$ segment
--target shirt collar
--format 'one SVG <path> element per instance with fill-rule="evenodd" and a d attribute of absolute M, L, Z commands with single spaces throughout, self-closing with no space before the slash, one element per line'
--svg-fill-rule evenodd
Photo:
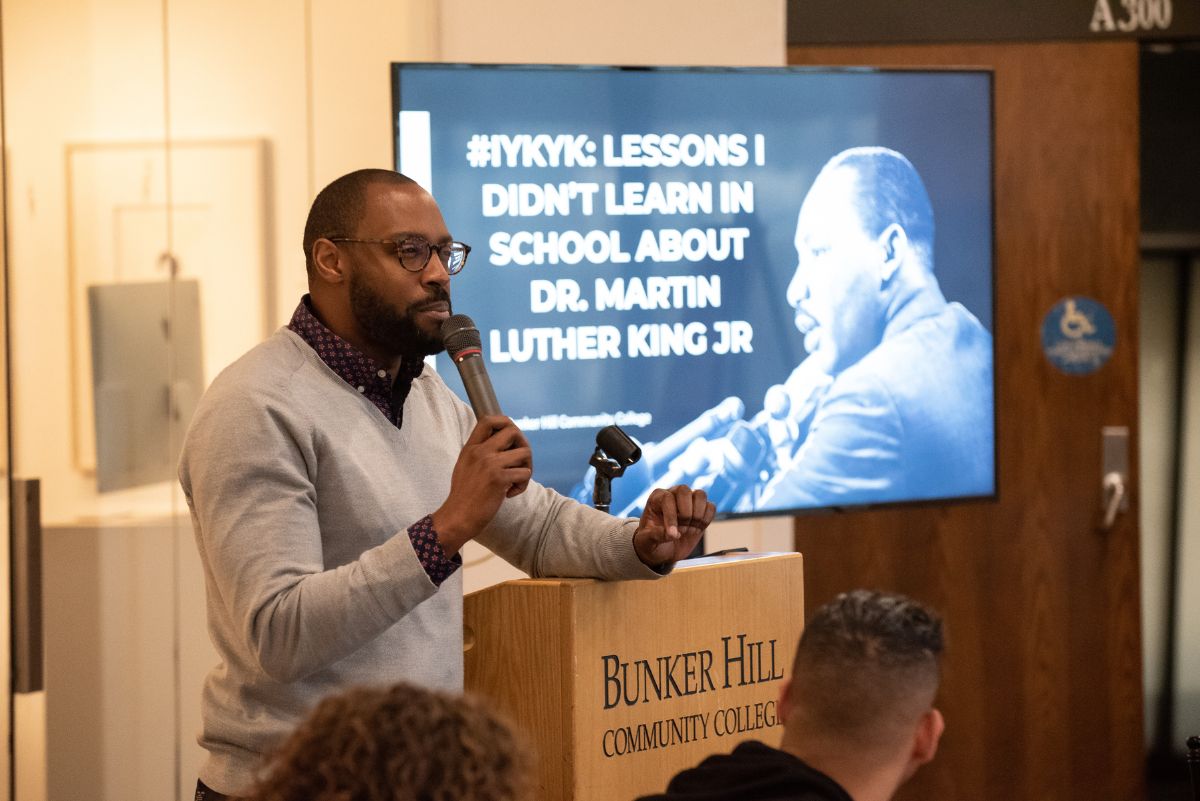
<path fill-rule="evenodd" d="M 316 317 L 311 308 L 311 297 L 306 294 L 298 305 L 287 327 L 303 339 L 332 371 L 374 404 L 395 424 L 399 426 L 403 404 L 414 380 L 424 369 L 424 361 L 420 359 L 402 359 L 397 375 L 393 378 L 384 367 L 329 329 Z"/>

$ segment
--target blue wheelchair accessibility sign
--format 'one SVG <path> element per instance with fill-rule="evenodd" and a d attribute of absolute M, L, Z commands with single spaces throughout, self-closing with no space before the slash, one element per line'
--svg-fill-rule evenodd
<path fill-rule="evenodd" d="M 1059 370 L 1069 375 L 1087 375 L 1100 369 L 1112 355 L 1116 340 L 1115 324 L 1111 315 L 1101 303 L 1087 297 L 1076 296 L 1063 299 L 1046 314 L 1042 326 L 1042 347 L 1047 359 Z"/>

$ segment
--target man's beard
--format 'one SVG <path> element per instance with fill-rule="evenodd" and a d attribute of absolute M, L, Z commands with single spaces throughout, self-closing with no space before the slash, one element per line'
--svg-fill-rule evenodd
<path fill-rule="evenodd" d="M 401 314 L 385 301 L 356 273 L 351 273 L 349 281 L 349 296 L 352 313 L 361 331 L 373 342 L 405 359 L 422 358 L 439 353 L 445 349 L 439 333 L 429 334 L 418 325 L 416 316 L 428 303 L 443 302 L 449 304 L 450 300 L 448 293 L 440 287 L 433 287 L 426 300 L 411 305 Z"/>

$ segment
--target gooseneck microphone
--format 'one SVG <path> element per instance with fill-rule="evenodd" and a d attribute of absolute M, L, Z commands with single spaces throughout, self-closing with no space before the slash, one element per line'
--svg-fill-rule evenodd
<path fill-rule="evenodd" d="M 482 357 L 481 336 L 472 319 L 466 315 L 459 314 L 452 316 L 443 322 L 440 330 L 443 344 L 457 367 L 467 393 L 469 401 L 477 417 L 502 414 Z"/>

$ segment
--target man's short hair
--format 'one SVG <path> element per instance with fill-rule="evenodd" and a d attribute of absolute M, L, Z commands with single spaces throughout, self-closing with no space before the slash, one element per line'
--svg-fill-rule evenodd
<path fill-rule="evenodd" d="M 356 233 L 356 226 L 364 211 L 367 188 L 375 184 L 388 184 L 404 186 L 417 184 L 411 178 L 392 170 L 369 168 L 355 171 L 337 178 L 318 193 L 312 204 L 305 226 L 303 240 L 307 270 L 311 276 L 314 266 L 312 259 L 312 247 L 318 238 L 353 237 Z"/>
<path fill-rule="evenodd" d="M 822 170 L 852 169 L 856 175 L 856 206 L 862 226 L 870 236 L 878 236 L 889 225 L 896 223 L 903 228 L 910 242 L 918 249 L 927 268 L 933 268 L 934 217 L 930 198 L 917 170 L 907 158 L 899 152 L 881 147 L 860 147 L 846 150 L 833 157 Z"/>
<path fill-rule="evenodd" d="M 796 653 L 789 696 L 798 727 L 864 748 L 890 744 L 906 732 L 932 705 L 940 679 L 939 658 L 944 646 L 941 618 L 917 602 L 902 595 L 863 590 L 843 593 L 819 609 L 807 623 Z"/>

